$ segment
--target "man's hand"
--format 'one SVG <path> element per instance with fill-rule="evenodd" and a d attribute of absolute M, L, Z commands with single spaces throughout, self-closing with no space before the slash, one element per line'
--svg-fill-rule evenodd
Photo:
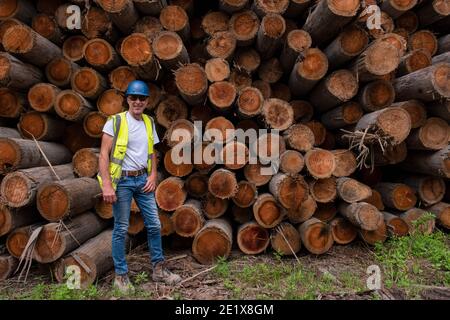
<path fill-rule="evenodd" d="M 103 200 L 107 203 L 111 204 L 117 201 L 117 199 L 115 191 L 112 186 L 106 185 L 105 184 L 102 191 L 103 196 Z"/>
<path fill-rule="evenodd" d="M 146 193 L 152 192 L 155 191 L 156 187 L 157 177 L 156 173 L 153 173 L 149 176 L 148 177 L 145 185 L 142 189 L 143 192 Z"/>

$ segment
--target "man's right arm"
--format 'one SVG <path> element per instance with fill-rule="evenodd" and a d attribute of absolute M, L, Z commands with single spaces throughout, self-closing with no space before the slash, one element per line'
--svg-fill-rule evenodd
<path fill-rule="evenodd" d="M 100 152 L 99 159 L 99 172 L 102 179 L 103 186 L 102 187 L 102 192 L 104 201 L 108 203 L 113 203 L 117 200 L 115 192 L 113 188 L 109 171 L 109 164 L 110 160 L 109 157 L 112 147 L 113 141 L 113 137 L 108 134 L 103 133 Z"/>

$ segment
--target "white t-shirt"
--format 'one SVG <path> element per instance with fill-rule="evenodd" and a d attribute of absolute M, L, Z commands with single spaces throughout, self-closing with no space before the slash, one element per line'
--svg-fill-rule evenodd
<path fill-rule="evenodd" d="M 148 147 L 148 143 L 147 134 L 144 121 L 142 120 L 137 120 L 126 111 L 126 117 L 128 125 L 129 135 L 127 149 L 122 166 L 122 170 L 139 170 L 147 167 Z M 111 118 L 105 124 L 103 128 L 103 132 L 111 136 L 114 136 L 113 122 Z M 153 125 L 153 133 L 154 145 L 160 142 L 156 131 L 154 121 L 152 121 Z"/>

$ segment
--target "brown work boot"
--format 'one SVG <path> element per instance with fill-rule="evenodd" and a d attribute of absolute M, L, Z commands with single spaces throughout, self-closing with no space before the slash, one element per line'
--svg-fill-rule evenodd
<path fill-rule="evenodd" d="M 135 292 L 135 288 L 134 287 L 129 279 L 127 274 L 123 274 L 125 275 L 116 275 L 113 283 L 113 287 L 118 290 L 121 294 L 125 295 L 129 295 L 134 293 Z"/>
<path fill-rule="evenodd" d="M 168 285 L 174 285 L 180 282 L 182 278 L 178 275 L 170 271 L 165 267 L 164 262 L 160 262 L 158 263 L 157 263 L 153 270 L 153 274 L 152 277 L 153 281 L 158 282 L 163 282 L 167 284 Z"/>

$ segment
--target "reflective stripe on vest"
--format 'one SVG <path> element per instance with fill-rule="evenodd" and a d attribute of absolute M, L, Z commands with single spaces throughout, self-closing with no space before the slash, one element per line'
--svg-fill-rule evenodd
<path fill-rule="evenodd" d="M 112 116 L 114 132 L 114 135 L 112 147 L 110 155 L 109 171 L 113 187 L 115 190 L 121 177 L 123 161 L 126 153 L 128 142 L 128 124 L 126 118 L 126 112 L 123 112 L 116 115 Z M 146 129 L 148 140 L 148 146 L 147 169 L 149 175 L 151 172 L 151 157 L 153 153 L 153 145 L 154 141 L 153 136 L 153 126 L 151 117 L 144 114 L 142 116 Z M 97 176 L 101 187 L 102 185 L 102 180 L 100 175 Z"/>

